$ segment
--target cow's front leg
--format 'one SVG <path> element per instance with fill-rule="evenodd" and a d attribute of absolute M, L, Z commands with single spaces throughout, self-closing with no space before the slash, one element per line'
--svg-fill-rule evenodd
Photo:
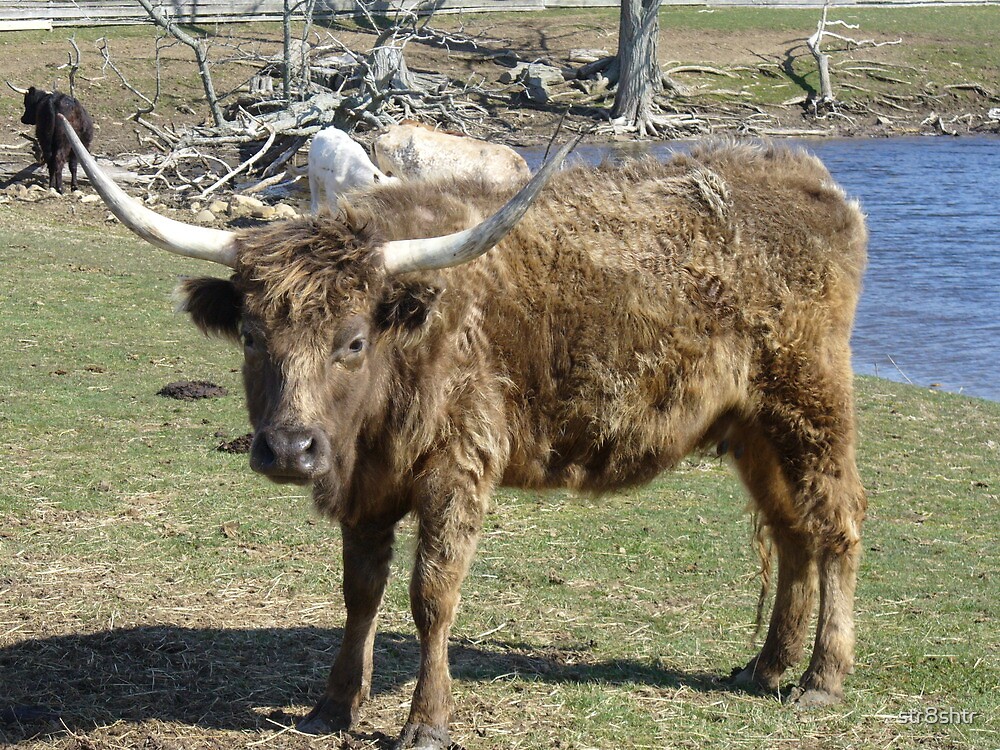
<path fill-rule="evenodd" d="M 324 734 L 348 729 L 356 722 L 360 706 L 369 697 L 373 667 L 373 648 L 377 618 L 389 573 L 394 537 L 394 524 L 370 526 L 342 526 L 344 577 L 344 594 L 347 616 L 342 644 L 330 673 L 324 694 L 313 710 L 297 724 L 297 730 L 311 734 Z"/>
<path fill-rule="evenodd" d="M 452 709 L 451 680 L 448 663 L 448 639 L 460 597 L 460 587 L 472 559 L 482 522 L 484 503 L 473 493 L 443 503 L 429 503 L 418 510 L 420 529 L 415 565 L 410 588 L 411 608 L 419 636 L 421 649 L 419 673 L 408 719 L 395 750 L 447 750 L 450 743 L 448 726 Z"/>

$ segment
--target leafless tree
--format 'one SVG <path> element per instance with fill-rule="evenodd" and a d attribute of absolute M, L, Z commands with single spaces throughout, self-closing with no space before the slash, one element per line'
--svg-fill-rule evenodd
<path fill-rule="evenodd" d="M 825 3 L 822 10 L 822 15 L 815 32 L 807 39 L 806 44 L 817 63 L 820 87 L 820 92 L 814 103 L 817 108 L 827 108 L 835 101 L 830 75 L 830 57 L 822 51 L 821 46 L 824 36 L 828 34 L 827 27 L 829 23 L 828 18 L 829 3 Z"/>
<path fill-rule="evenodd" d="M 156 25 L 162 28 L 173 37 L 193 50 L 215 127 L 223 126 L 224 119 L 212 78 L 208 56 L 208 43 L 203 39 L 194 38 L 179 27 L 161 7 L 154 6 L 149 0 L 138 0 L 139 4 L 144 8 Z"/>
<path fill-rule="evenodd" d="M 59 70 L 68 69 L 68 92 L 71 96 L 75 96 L 75 80 L 80 68 L 81 52 L 74 36 L 68 40 L 73 50 L 67 53 L 68 59 L 67 63 L 58 67 Z"/>
<path fill-rule="evenodd" d="M 818 71 L 820 90 L 811 103 L 814 114 L 820 115 L 834 110 L 836 99 L 832 83 L 830 69 L 830 56 L 823 51 L 822 45 L 825 38 L 831 38 L 846 44 L 848 48 L 875 47 L 902 43 L 901 39 L 893 41 L 879 42 L 872 40 L 860 40 L 830 31 L 830 27 L 838 26 L 848 30 L 859 30 L 859 24 L 850 24 L 842 20 L 830 20 L 828 16 L 832 3 L 827 0 L 822 9 L 822 13 L 815 32 L 806 41 L 806 45 L 816 62 Z"/>
<path fill-rule="evenodd" d="M 309 47 L 307 42 L 312 25 L 316 0 L 284 0 L 283 13 L 283 52 L 282 91 L 285 101 L 291 101 L 293 94 L 293 83 L 297 84 L 297 88 L 304 94 L 308 87 L 309 75 Z M 300 38 L 294 38 L 292 32 L 294 17 L 301 12 L 303 26 Z"/>
<path fill-rule="evenodd" d="M 102 55 L 103 61 L 102 70 L 111 69 L 125 87 L 144 103 L 138 107 L 134 120 L 153 111 L 159 98 L 161 82 L 161 72 L 160 57 L 162 37 L 158 37 L 155 46 L 154 66 L 155 78 L 155 90 L 151 98 L 145 93 L 135 87 L 125 76 L 114 61 L 108 37 L 101 37 L 96 42 Z"/>

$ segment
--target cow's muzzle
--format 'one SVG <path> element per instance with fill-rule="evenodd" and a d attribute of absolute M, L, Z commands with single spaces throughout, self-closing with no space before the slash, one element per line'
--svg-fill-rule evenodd
<path fill-rule="evenodd" d="M 331 446 L 324 432 L 314 428 L 288 428 L 268 427 L 260 430 L 255 434 L 250 453 L 250 464 L 252 469 L 277 482 L 307 483 L 328 471 L 331 464 Z"/>

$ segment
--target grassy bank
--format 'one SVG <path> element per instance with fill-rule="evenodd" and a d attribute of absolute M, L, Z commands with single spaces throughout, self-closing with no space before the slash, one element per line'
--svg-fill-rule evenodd
<path fill-rule="evenodd" d="M 859 42 L 861 47 L 830 37 L 822 47 L 830 55 L 833 89 L 848 115 L 871 107 L 887 116 L 903 118 L 909 109 L 948 111 L 961 108 L 964 104 L 974 111 L 981 96 L 985 103 L 1000 102 L 1000 58 L 988 51 L 1000 33 L 1000 15 L 995 7 L 864 8 L 832 8 L 828 17 L 855 27 L 830 26 L 828 30 Z M 818 92 L 820 88 L 816 63 L 805 45 L 805 38 L 814 31 L 820 15 L 817 9 L 733 8 L 706 13 L 696 8 L 667 8 L 661 20 L 667 35 L 665 47 L 669 56 L 670 39 L 698 33 L 716 38 L 725 48 L 742 43 L 748 53 L 733 70 L 739 78 L 725 82 L 725 88 L 739 91 L 753 103 L 776 104 L 793 96 L 795 91 Z M 777 34 L 784 40 L 778 49 L 753 48 L 753 37 Z M 965 87 L 972 83 L 983 87 L 980 92 Z"/>
<path fill-rule="evenodd" d="M 405 594 L 412 536 L 403 533 L 376 651 L 376 693 L 354 740 L 304 738 L 283 730 L 317 698 L 343 626 L 337 533 L 311 513 L 308 497 L 252 476 L 243 457 L 216 451 L 216 446 L 247 431 L 237 371 L 240 352 L 221 342 L 204 340 L 170 306 L 176 275 L 216 272 L 154 251 L 95 217 L 38 229 L 39 208 L 9 204 L 0 223 L 0 729 L 0 743 L 44 749 L 283 747 L 386 748 L 405 718 L 418 655 Z M 647 488 L 597 500 L 502 491 L 487 524 L 452 641 L 457 707 L 455 738 L 468 748 L 700 748 L 707 747 L 996 748 L 1000 642 L 996 604 L 1000 591 L 999 404 L 863 378 L 858 380 L 862 470 L 871 501 L 858 603 L 858 662 L 844 707 L 801 714 L 771 699 L 729 691 L 719 680 L 748 658 L 757 585 L 742 491 L 717 459 L 695 458 Z M 164 384 L 179 380 L 210 380 L 230 390 L 225 398 L 182 403 L 155 395 Z"/>

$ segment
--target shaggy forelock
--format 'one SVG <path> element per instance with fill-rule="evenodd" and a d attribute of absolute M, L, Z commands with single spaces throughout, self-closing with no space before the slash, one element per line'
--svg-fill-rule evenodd
<path fill-rule="evenodd" d="M 245 234 L 240 238 L 236 271 L 244 292 L 250 293 L 251 312 L 265 318 L 279 318 L 291 323 L 316 322 L 340 316 L 345 309 L 357 308 L 383 278 L 378 248 L 381 242 L 368 215 L 343 204 L 336 215 L 326 212 L 318 216 L 280 223 Z"/>

